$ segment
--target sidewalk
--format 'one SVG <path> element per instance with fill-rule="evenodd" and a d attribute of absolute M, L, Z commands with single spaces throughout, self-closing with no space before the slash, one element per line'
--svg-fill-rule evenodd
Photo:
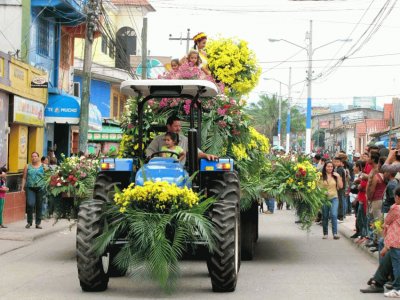
<path fill-rule="evenodd" d="M 355 233 L 354 228 L 355 230 L 355 221 L 356 219 L 354 215 L 350 215 L 352 216 L 346 216 L 346 217 L 343 223 L 338 223 L 338 230 L 341 235 L 347 239 L 356 247 L 367 253 L 371 256 L 378 260 L 379 259 L 378 252 L 373 253 L 369 251 L 369 248 L 365 247 L 364 244 L 359 244 L 355 243 L 354 239 L 349 238 Z"/>
<path fill-rule="evenodd" d="M 55 219 L 46 219 L 42 221 L 41 225 L 43 229 L 36 229 L 34 225 L 29 229 L 25 229 L 26 220 L 15 222 L 8 224 L 4 224 L 9 228 L 0 228 L 0 255 L 4 254 L 17 249 L 28 245 L 33 242 L 33 241 L 51 234 L 67 230 L 74 224 L 74 220 L 69 221 L 64 219 L 57 221 L 57 223 Z"/>

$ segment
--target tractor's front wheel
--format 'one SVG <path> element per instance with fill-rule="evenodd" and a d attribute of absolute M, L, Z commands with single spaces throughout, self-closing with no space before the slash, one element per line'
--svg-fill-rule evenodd
<path fill-rule="evenodd" d="M 93 292 L 103 291 L 107 289 L 109 279 L 108 270 L 110 262 L 109 254 L 101 255 L 97 254 L 93 249 L 95 238 L 101 234 L 102 228 L 101 219 L 104 201 L 98 200 L 90 200 L 81 204 L 79 209 L 77 227 L 77 239 L 76 243 L 77 249 L 77 259 L 78 275 L 82 291 Z"/>
<path fill-rule="evenodd" d="M 236 286 L 239 269 L 240 257 L 239 243 L 240 241 L 240 212 L 238 203 L 236 204 L 225 201 L 218 201 L 213 206 L 211 213 L 211 218 L 215 226 L 216 232 L 216 247 L 207 262 L 208 269 L 212 284 L 212 288 L 214 292 L 231 292 L 235 290 Z"/>

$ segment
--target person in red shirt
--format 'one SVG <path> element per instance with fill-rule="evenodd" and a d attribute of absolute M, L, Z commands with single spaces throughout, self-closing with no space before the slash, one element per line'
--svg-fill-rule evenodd
<path fill-rule="evenodd" d="M 384 247 L 381 252 L 381 256 L 390 255 L 393 270 L 394 280 L 392 284 L 394 289 L 384 294 L 385 297 L 396 298 L 400 298 L 400 187 L 397 187 L 394 192 L 395 198 L 395 204 L 392 205 L 385 219 L 384 224 L 384 229 L 383 233 L 384 239 Z"/>

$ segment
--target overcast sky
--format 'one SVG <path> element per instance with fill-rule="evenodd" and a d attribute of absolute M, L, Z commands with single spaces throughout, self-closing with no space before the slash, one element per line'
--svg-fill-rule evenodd
<path fill-rule="evenodd" d="M 307 51 L 284 42 L 268 42 L 269 38 L 284 39 L 306 48 L 305 32 L 309 31 L 309 20 L 313 20 L 313 49 L 338 39 L 352 39 L 352 42 L 336 42 L 316 50 L 312 56 L 314 77 L 319 77 L 312 82 L 312 96 L 315 104 L 326 102 L 342 102 L 351 103 L 352 96 L 377 96 L 379 106 L 389 101 L 394 96 L 400 97 L 400 4 L 393 0 L 294 1 L 280 0 L 257 1 L 253 0 L 240 1 L 234 0 L 204 0 L 200 1 L 186 0 L 149 0 L 157 11 L 148 15 L 148 48 L 152 55 L 164 55 L 179 57 L 184 55 L 187 42 L 169 41 L 169 33 L 174 37 L 185 36 L 189 27 L 192 35 L 204 31 L 210 38 L 227 37 L 236 37 L 247 40 L 250 48 L 254 50 L 263 70 L 259 84 L 250 97 L 252 102 L 256 100 L 260 92 L 279 93 L 279 83 L 272 80 L 263 80 L 263 78 L 273 78 L 288 84 L 289 74 L 289 67 L 292 67 L 293 98 L 298 104 L 305 103 L 307 96 L 307 88 L 304 82 L 306 75 Z M 350 57 L 327 75 L 327 71 L 345 54 Z M 287 88 L 282 85 L 282 94 L 287 96 Z"/>

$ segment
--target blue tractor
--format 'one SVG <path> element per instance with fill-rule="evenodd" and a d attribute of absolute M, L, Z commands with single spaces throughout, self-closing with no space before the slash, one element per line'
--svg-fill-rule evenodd
<path fill-rule="evenodd" d="M 214 196 L 217 200 L 208 213 L 215 226 L 217 234 L 216 239 L 217 243 L 215 251 L 208 254 L 207 263 L 213 291 L 218 292 L 230 292 L 235 290 L 240 262 L 240 187 L 238 175 L 233 169 L 234 161 L 228 158 L 211 161 L 198 158 L 198 149 L 202 147 L 200 138 L 202 109 L 199 99 L 203 97 L 214 97 L 217 93 L 217 87 L 213 83 L 203 80 L 127 80 L 120 85 L 123 93 L 130 96 L 137 97 L 137 108 L 140 156 L 130 159 L 117 159 L 107 158 L 102 160 L 100 172 L 96 180 L 92 199 L 81 204 L 78 215 L 77 236 L 77 258 L 78 274 L 82 291 L 103 291 L 107 289 L 109 277 L 114 276 L 124 275 L 126 271 L 117 269 L 112 262 L 114 258 L 126 240 L 124 236 L 117 237 L 102 256 L 93 251 L 94 239 L 102 233 L 104 222 L 102 216 L 106 203 L 112 203 L 116 185 L 121 190 L 133 182 L 138 185 L 143 185 L 145 179 L 150 180 L 166 181 L 182 187 L 187 186 L 198 192 L 204 193 L 207 197 Z M 167 158 L 155 157 L 158 153 L 154 153 L 152 158 L 146 163 L 139 163 L 145 159 L 143 151 L 143 110 L 146 103 L 149 99 L 158 100 L 163 98 L 183 98 L 192 100 L 190 110 L 190 127 L 188 133 L 188 158 L 187 167 L 182 166 L 176 158 L 172 157 Z"/>

